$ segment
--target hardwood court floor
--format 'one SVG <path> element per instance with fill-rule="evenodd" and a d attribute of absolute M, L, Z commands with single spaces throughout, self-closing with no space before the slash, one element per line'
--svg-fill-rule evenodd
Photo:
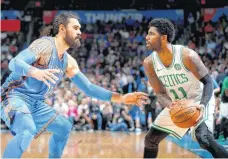
<path fill-rule="evenodd" d="M 146 133 L 137 134 L 133 133 L 127 134 L 123 132 L 96 131 L 92 132 L 72 132 L 69 140 L 63 154 L 63 158 L 142 158 L 143 154 L 144 144 L 144 137 Z M 168 140 L 164 139 L 160 144 L 158 157 L 163 158 L 201 158 L 193 153 L 182 148 Z M 27 158 L 48 158 L 48 142 L 50 137 L 50 133 L 43 133 L 38 139 L 34 139 L 32 143 L 22 157 Z M 1 155 L 6 147 L 6 144 L 12 137 L 11 133 L 1 133 Z"/>

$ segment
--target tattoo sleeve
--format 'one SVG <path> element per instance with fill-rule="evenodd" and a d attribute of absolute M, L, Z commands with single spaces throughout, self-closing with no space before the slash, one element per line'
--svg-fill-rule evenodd
<path fill-rule="evenodd" d="M 28 48 L 22 51 L 15 57 L 10 61 L 9 65 L 9 69 L 13 72 L 17 72 L 17 74 L 19 74 L 23 76 L 31 76 L 31 70 L 32 72 L 35 68 L 31 65 L 33 63 L 41 57 L 45 59 L 46 61 L 45 65 L 49 61 L 51 54 L 52 46 L 50 41 L 46 39 L 39 39 L 35 41 L 34 41 Z"/>
<path fill-rule="evenodd" d="M 40 58 L 41 56 L 43 60 L 45 65 L 47 65 L 50 59 L 53 47 L 51 41 L 47 39 L 41 38 L 36 40 L 29 46 L 29 48 L 28 49 L 35 54 L 36 61 L 37 60 Z"/>

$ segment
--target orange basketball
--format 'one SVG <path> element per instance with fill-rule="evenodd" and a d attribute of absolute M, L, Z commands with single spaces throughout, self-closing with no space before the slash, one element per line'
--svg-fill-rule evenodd
<path fill-rule="evenodd" d="M 197 104 L 192 100 L 188 100 L 184 99 L 185 100 L 179 100 L 174 102 L 172 107 L 170 108 L 170 112 L 171 118 L 174 124 L 179 127 L 182 128 L 189 128 L 195 125 L 196 121 L 200 114 L 200 112 L 197 108 Z"/>

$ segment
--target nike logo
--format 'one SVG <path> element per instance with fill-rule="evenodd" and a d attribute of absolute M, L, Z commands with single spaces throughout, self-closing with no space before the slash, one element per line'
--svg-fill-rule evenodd
<path fill-rule="evenodd" d="M 162 67 L 161 69 L 157 69 L 158 72 L 164 69 Z"/>

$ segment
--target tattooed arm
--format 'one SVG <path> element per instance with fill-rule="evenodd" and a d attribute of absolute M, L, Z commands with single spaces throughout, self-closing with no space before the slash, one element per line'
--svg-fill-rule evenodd
<path fill-rule="evenodd" d="M 55 70 L 40 70 L 32 66 L 31 64 L 38 60 L 42 60 L 42 64 L 47 65 L 51 55 L 53 47 L 51 43 L 48 39 L 40 39 L 42 38 L 35 40 L 28 48 L 22 51 L 15 57 L 10 61 L 9 65 L 9 69 L 13 72 L 15 72 L 20 75 L 25 76 L 30 76 L 42 81 L 49 86 L 50 86 L 47 80 L 52 81 L 50 82 L 54 83 L 54 81 L 57 77 L 52 74 L 53 73 L 57 71 Z"/>
<path fill-rule="evenodd" d="M 162 84 L 159 80 L 154 70 L 154 68 L 151 55 L 149 56 L 144 60 L 143 65 L 145 69 L 145 72 L 148 78 L 149 82 L 153 89 L 156 94 L 158 101 L 163 107 L 170 107 L 172 105 L 172 101 L 170 97 L 167 94 Z"/>
<path fill-rule="evenodd" d="M 34 70 L 33 66 L 30 65 L 42 57 L 44 57 L 41 59 L 46 59 L 50 58 L 51 52 L 52 50 L 52 46 L 49 40 L 45 39 L 37 39 L 26 49 L 22 51 L 15 57 L 10 61 L 9 65 L 9 69 L 14 72 L 23 76 L 30 76 L 29 70 L 31 71 L 33 68 Z M 47 63 L 47 59 L 45 62 Z"/>
<path fill-rule="evenodd" d="M 196 52 L 192 50 L 187 48 L 183 48 L 183 62 L 185 66 L 188 70 L 192 72 L 197 79 L 204 84 L 203 93 L 200 103 L 201 105 L 206 106 L 207 106 L 213 94 L 213 82 L 211 77 L 208 72 L 208 70 L 205 66 L 201 60 L 199 56 Z"/>

